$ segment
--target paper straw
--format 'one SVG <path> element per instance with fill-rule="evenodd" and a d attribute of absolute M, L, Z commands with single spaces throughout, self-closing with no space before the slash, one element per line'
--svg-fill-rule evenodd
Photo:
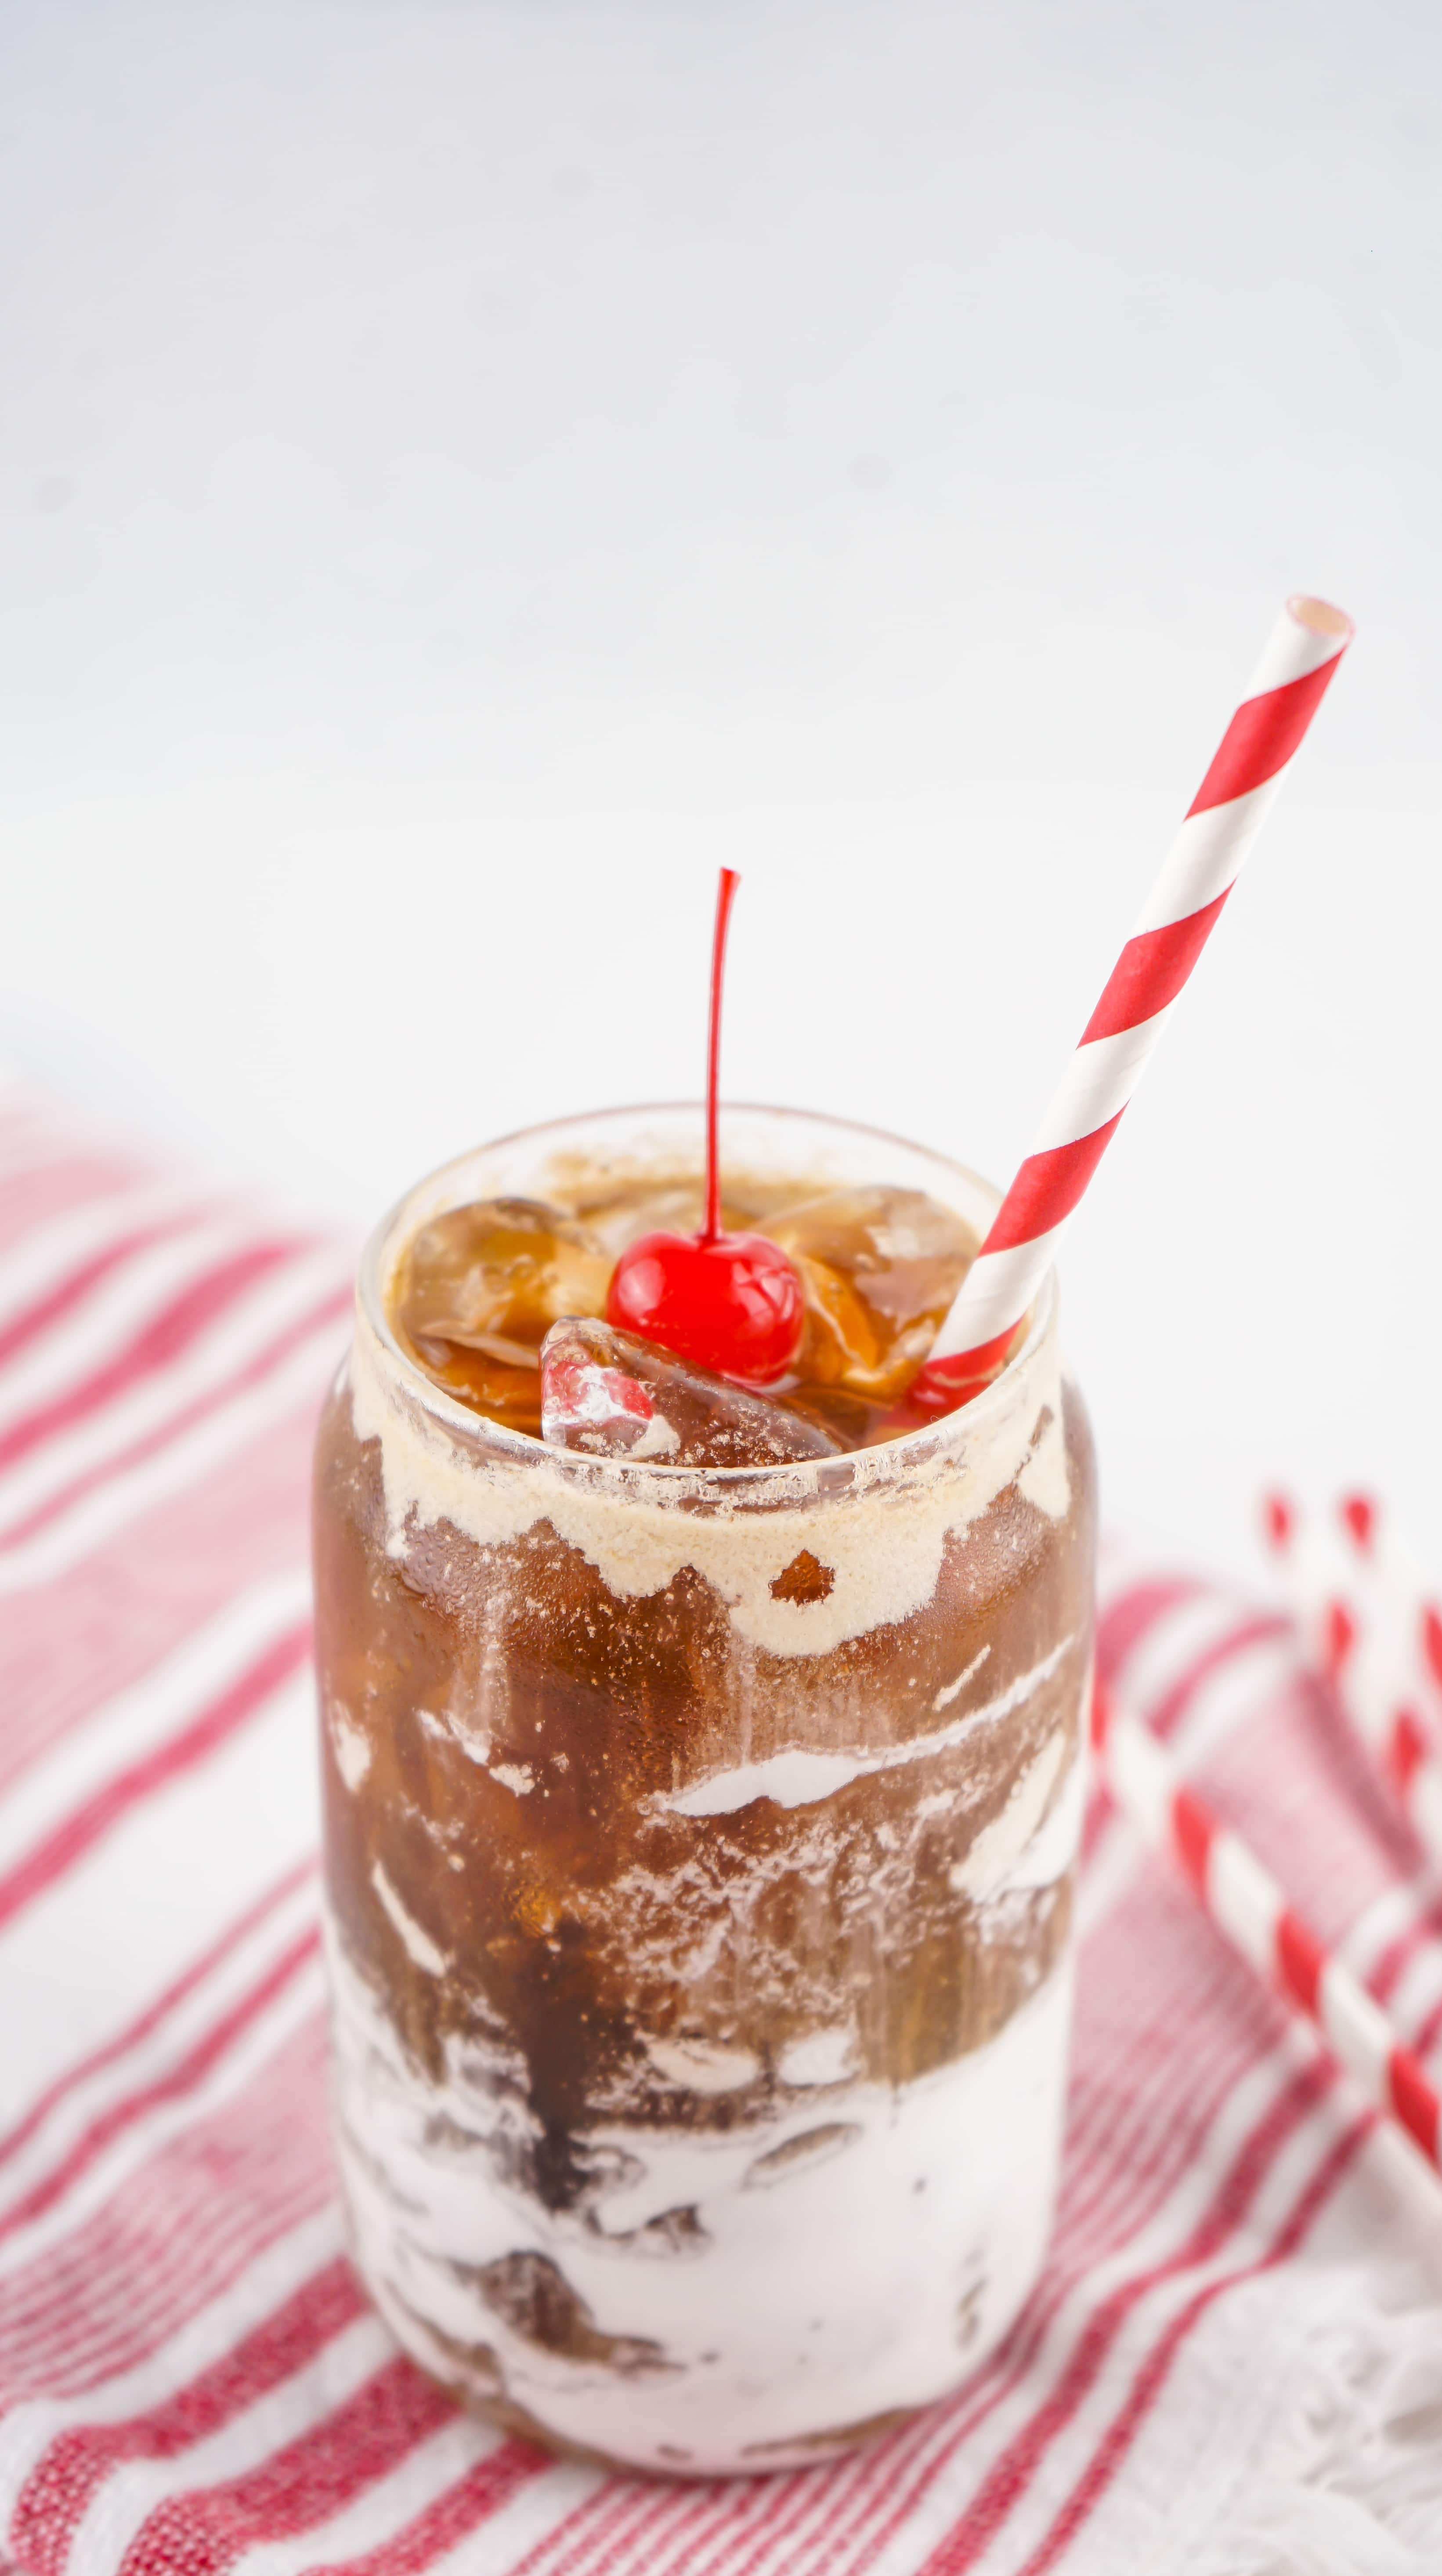
<path fill-rule="evenodd" d="M 1359 1491 L 1342 1496 L 1337 1506 L 1337 1522 L 1346 1550 L 1370 1581 L 1387 1613 L 1403 1629 L 1408 1653 L 1435 1725 L 1442 1729 L 1442 1604 L 1416 1553 L 1374 1496 Z"/>
<path fill-rule="evenodd" d="M 1274 1492 L 1263 1506 L 1267 1546 L 1284 1571 L 1304 1651 L 1332 1684 L 1343 1713 L 1434 1866 L 1442 1873 L 1442 1754 L 1429 1712 L 1424 1613 L 1415 1584 L 1398 1584 L 1380 1555 L 1377 1505 L 1365 1496 L 1348 1495 L 1331 1518 L 1305 1518 L 1293 1499 Z"/>
<path fill-rule="evenodd" d="M 1403 2044 L 1387 2014 L 1286 1901 L 1284 1892 L 1240 1836 L 1221 1824 L 1196 1793 L 1182 1782 L 1151 1729 L 1096 1690 L 1091 1729 L 1106 1785 L 1147 1843 L 1179 1864 L 1215 1928 L 1272 1991 L 1315 2025 L 1336 2060 L 1378 2108 L 1399 2124 L 1435 2168 L 1442 2168 L 1442 2102 L 1423 2066 Z"/>
<path fill-rule="evenodd" d="M 1163 1027 L 1194 966 L 1354 630 L 1348 616 L 1323 601 L 1294 596 L 1279 617 L 1255 671 L 1042 1122 L 907 1401 L 921 1415 L 951 1410 L 996 1372 L 1012 1332 L 1029 1307 L 1052 1261 L 1061 1227 L 1079 1203 Z"/>

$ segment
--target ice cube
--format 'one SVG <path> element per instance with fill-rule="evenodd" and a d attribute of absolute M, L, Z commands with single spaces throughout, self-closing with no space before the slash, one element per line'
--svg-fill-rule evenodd
<path fill-rule="evenodd" d="M 663 1180 L 652 1184 L 630 1172 L 613 1179 L 608 1188 L 584 1190 L 581 1204 L 584 1222 L 614 1259 L 633 1242 L 654 1230 L 698 1235 L 705 1222 L 705 1186 L 700 1177 Z M 723 1231 L 746 1231 L 752 1223 L 750 1212 L 742 1209 L 727 1192 L 723 1199 L 721 1217 Z"/>
<path fill-rule="evenodd" d="M 838 1190 L 799 1203 L 769 1219 L 767 1231 L 790 1257 L 801 1276 L 806 1306 L 806 1334 L 794 1371 L 808 1389 L 838 1388 L 876 1404 L 888 1404 L 902 1392 L 925 1356 L 979 1245 L 976 1235 L 954 1211 L 924 1193 L 877 1185 Z"/>
<path fill-rule="evenodd" d="M 894 1407 L 859 1396 L 840 1385 L 790 1384 L 779 1400 L 789 1412 L 810 1423 L 819 1425 L 842 1451 L 853 1451 L 889 1436 Z"/>
<path fill-rule="evenodd" d="M 427 1372 L 468 1404 L 512 1427 L 535 1432 L 540 1428 L 539 1348 L 546 1331 L 561 1316 L 603 1307 L 612 1264 L 590 1231 L 552 1206 L 522 1198 L 500 1198 L 447 1210 L 421 1228 L 406 1251 L 391 1297 L 392 1318 Z"/>
<path fill-rule="evenodd" d="M 726 1380 L 681 1361 L 655 1345 L 590 1318 L 569 1318 L 549 1331 L 541 1351 L 542 1435 L 551 1445 L 603 1455 L 718 1468 L 756 1467 L 837 1454 L 838 1444 L 821 1427 Z"/>

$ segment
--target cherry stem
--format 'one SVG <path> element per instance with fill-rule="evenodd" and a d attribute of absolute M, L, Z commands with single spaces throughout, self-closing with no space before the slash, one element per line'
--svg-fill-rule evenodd
<path fill-rule="evenodd" d="M 722 1233 L 718 1125 L 720 1037 L 725 955 L 730 911 L 740 879 L 737 871 L 724 867 L 719 872 L 711 973 L 707 1068 L 706 1131 L 706 1212 L 701 1241 L 707 1245 L 716 1242 Z"/>

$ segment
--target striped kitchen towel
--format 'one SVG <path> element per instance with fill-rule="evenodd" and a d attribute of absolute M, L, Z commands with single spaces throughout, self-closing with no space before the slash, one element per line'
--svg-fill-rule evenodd
<path fill-rule="evenodd" d="M 307 1457 L 317 1402 L 345 1341 L 346 1266 L 332 1245 L 168 1172 L 13 1088 L 0 1098 L 0 2559 L 37 2576 L 964 2576 L 1123 2576 L 1397 2576 L 1442 2565 L 1442 2194 L 1219 1947 L 1186 1891 L 1147 1861 L 1100 1799 L 1088 1819 L 1079 2011 L 1061 2211 L 1045 2279 L 1005 2346 L 954 2400 L 860 2456 L 773 2479 L 671 2487 L 599 2474 L 462 2419 L 394 2348 L 346 2266 L 326 2136 L 306 1583 Z M 1426 2052 L 1442 2033 L 1442 1912 L 1279 1615 L 1117 1548 L 1105 1568 L 1101 1659 Z"/>

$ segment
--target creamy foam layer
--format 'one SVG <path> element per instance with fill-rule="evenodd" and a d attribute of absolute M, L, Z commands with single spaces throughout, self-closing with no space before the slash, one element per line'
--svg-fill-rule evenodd
<path fill-rule="evenodd" d="M 685 1566 L 705 1577 L 744 1642 L 782 1656 L 816 1656 L 923 1608 L 935 1591 L 947 1541 L 964 1535 L 1009 1485 L 1054 1524 L 1065 1519 L 1071 1497 L 1062 1412 L 1061 1370 L 1054 1327 L 952 1428 L 908 1442 L 729 1480 L 711 1471 L 641 1467 L 553 1452 L 513 1435 L 496 1441 L 385 1346 L 362 1311 L 350 1367 L 351 1414 L 357 1439 L 379 1442 L 391 1555 L 404 1557 L 408 1531 L 448 1523 L 480 1546 L 506 1545 L 544 1521 L 593 1565 L 616 1595 L 634 1597 L 662 1592 Z M 778 1597 L 772 1587 L 807 1550 L 826 1564 L 832 1580 L 823 1598 Z"/>
<path fill-rule="evenodd" d="M 528 2119 L 517 2065 L 456 2045 L 443 2082 L 432 2085 L 402 2053 L 387 2018 L 330 1934 L 341 2163 L 361 2266 L 394 2330 L 425 2367 L 482 2401 L 521 2409 L 560 2441 L 660 2471 L 722 2472 L 803 2464 L 880 2415 L 928 2403 L 956 2384 L 1002 2337 L 1033 2284 L 1050 2222 L 1062 2114 L 1069 1972 L 1063 1965 L 985 2046 L 900 2089 L 850 2081 L 847 2028 L 818 2031 L 786 2052 L 779 2108 L 735 2130 L 602 2125 L 584 2140 L 596 2180 L 581 2206 L 557 2215 L 517 2186 L 515 2145 Z M 688 2080 L 713 2092 L 726 2069 L 696 2068 Z"/>

